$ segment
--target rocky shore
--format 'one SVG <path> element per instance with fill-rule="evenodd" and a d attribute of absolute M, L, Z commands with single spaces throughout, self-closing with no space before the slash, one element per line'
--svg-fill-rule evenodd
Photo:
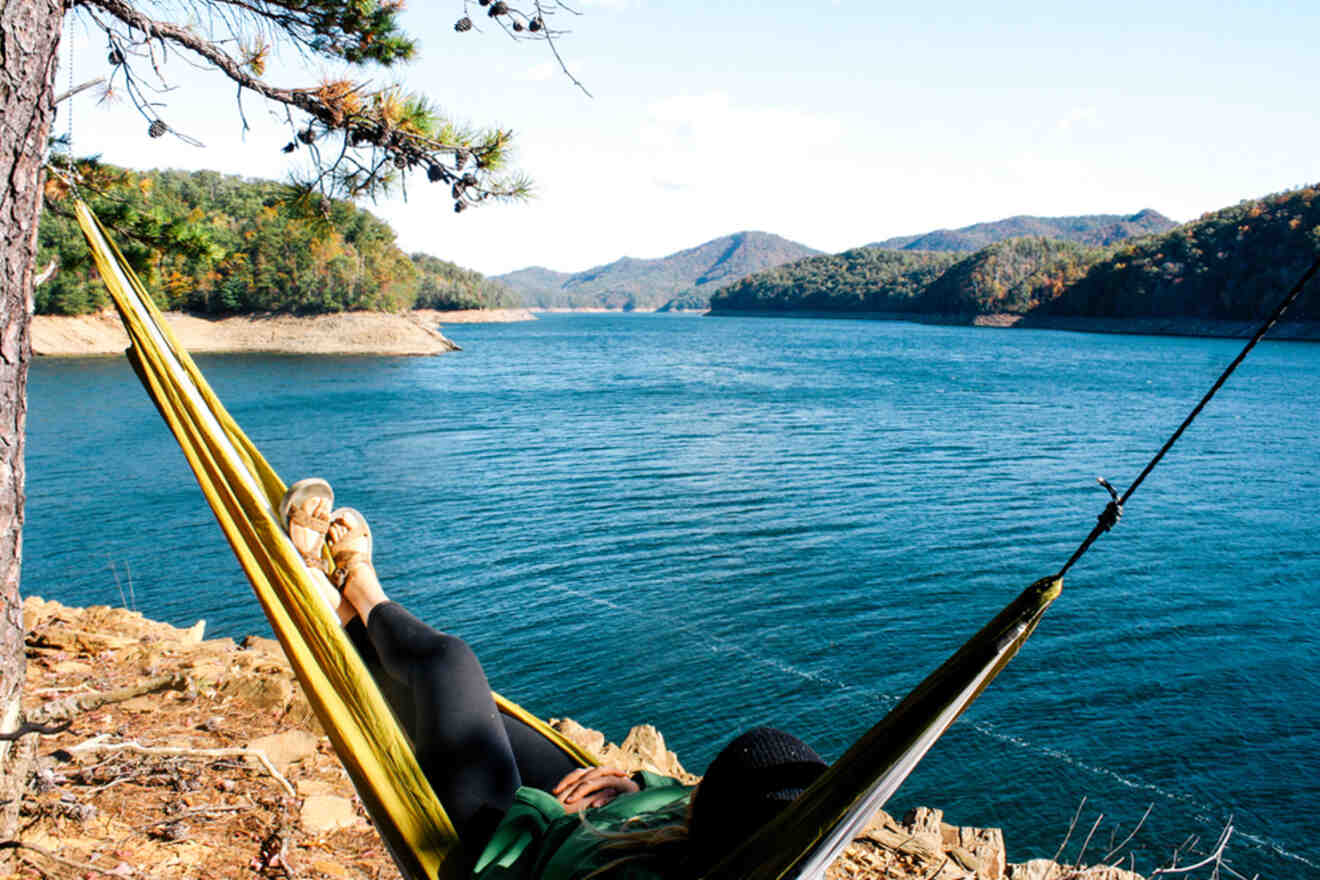
<path fill-rule="evenodd" d="M 1259 321 L 1228 321 L 1181 316 L 1116 318 L 1073 316 L 1025 315 L 1003 313 L 976 315 L 930 313 L 813 311 L 807 310 L 773 311 L 725 310 L 706 313 L 714 317 L 754 317 L 898 321 L 923 324 L 1001 328 L 1062 330 L 1091 333 L 1224 338 L 1249 338 L 1258 328 Z M 1266 338 L 1274 340 L 1320 341 L 1320 322 L 1295 321 L 1281 323 L 1272 329 Z"/>
<path fill-rule="evenodd" d="M 29 721 L 73 720 L 70 729 L 37 740 L 35 772 L 21 789 L 22 817 L 11 878 L 223 878 L 280 877 L 295 880 L 388 880 L 399 876 L 367 818 L 276 642 L 266 638 L 206 639 L 204 621 L 182 630 L 123 609 L 71 607 L 29 596 L 23 607 L 28 662 L 24 709 Z M 939 810 L 918 808 L 899 820 L 881 812 L 829 870 L 828 880 L 1141 880 L 1134 874 L 1110 867 L 1072 868 L 1041 860 L 1008 864 L 1002 831 L 946 824 Z M 644 767 L 695 782 L 653 727 L 635 726 L 617 746 L 602 734 L 563 719 L 557 727 L 608 763 L 631 771 Z"/>
<path fill-rule="evenodd" d="M 283 314 L 248 315 L 219 318 L 176 312 L 166 313 L 167 321 L 186 349 L 193 353 L 253 353 L 405 356 L 438 354 L 459 349 L 438 330 L 442 324 L 534 320 L 534 316 L 525 309 L 445 312 L 419 310 L 398 314 L 374 312 L 353 312 L 299 317 Z M 34 316 L 31 333 L 34 354 L 47 356 L 92 356 L 121 354 L 129 343 L 117 314 L 112 310 L 92 315 L 74 316 Z"/>

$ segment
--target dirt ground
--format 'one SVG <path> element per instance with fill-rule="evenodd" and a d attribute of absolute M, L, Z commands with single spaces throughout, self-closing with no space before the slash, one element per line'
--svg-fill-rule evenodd
<path fill-rule="evenodd" d="M 273 314 L 214 318 L 178 312 L 166 313 L 166 320 L 185 348 L 192 353 L 257 353 L 360 355 L 431 355 L 459 349 L 439 331 L 440 324 L 534 320 L 530 312 L 519 310 L 441 312 L 421 310 L 399 314 L 358 312 L 299 317 Z M 34 354 L 45 356 L 92 356 L 121 354 L 129 343 L 117 314 L 110 309 L 92 316 L 34 316 L 31 333 Z"/>
<path fill-rule="evenodd" d="M 77 609 L 31 597 L 23 604 L 28 662 L 25 701 L 27 721 L 50 723 L 64 715 L 73 718 L 69 729 L 39 738 L 37 767 L 24 796 L 10 879 L 119 877 L 146 880 L 271 877 L 289 880 L 393 880 L 398 876 L 276 643 L 268 639 L 205 639 L 204 623 L 182 630 L 126 610 L 101 607 Z M 920 809 L 899 823 L 882 812 L 830 870 L 829 880 L 922 878 L 926 880 L 1058 880 L 1082 876 L 1049 863 L 1006 866 L 1003 837 L 998 829 L 960 828 L 942 823 L 939 811 Z M 652 726 L 639 726 L 617 747 L 598 733 L 564 720 L 559 728 L 608 763 L 631 771 L 645 767 L 694 782 Z M 1129 880 L 1136 876 L 1109 871 L 1086 873 L 1093 880 Z"/>

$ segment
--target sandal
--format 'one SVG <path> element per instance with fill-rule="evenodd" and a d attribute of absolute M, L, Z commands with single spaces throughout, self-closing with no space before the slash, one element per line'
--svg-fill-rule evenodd
<path fill-rule="evenodd" d="M 309 567 L 329 574 L 331 565 L 324 557 L 322 550 L 324 546 L 322 542 L 329 529 L 331 517 L 308 514 L 303 508 L 306 502 L 313 498 L 325 498 L 329 507 L 333 507 L 334 493 L 328 482 L 319 478 L 307 478 L 296 482 L 287 489 L 279 505 L 279 515 L 286 532 L 290 534 L 293 525 L 309 529 L 317 533 L 321 538 L 315 551 L 300 554 Z"/>
<path fill-rule="evenodd" d="M 334 571 L 330 578 L 342 592 L 346 584 L 349 573 L 353 567 L 361 564 L 372 565 L 373 538 L 364 516 L 352 507 L 343 507 L 333 511 L 330 516 L 330 523 L 341 522 L 348 527 L 348 532 L 335 541 L 327 537 L 327 543 L 334 561 Z M 345 545 L 356 542 L 363 537 L 366 541 L 366 550 L 350 549 Z M 345 519 L 346 515 L 352 516 L 352 520 Z"/>

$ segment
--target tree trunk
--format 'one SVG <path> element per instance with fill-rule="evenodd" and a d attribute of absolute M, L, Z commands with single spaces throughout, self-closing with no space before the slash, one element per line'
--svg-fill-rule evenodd
<path fill-rule="evenodd" d="M 11 731 L 19 724 L 24 667 L 22 612 L 19 592 L 25 472 L 24 457 L 27 370 L 31 352 L 29 329 L 31 315 L 37 230 L 43 178 L 42 166 L 54 113 L 54 84 L 62 22 L 69 0 L 0 0 L 0 232 L 0 396 L 0 731 Z M 9 743 L 0 744 L 0 840 L 11 839 L 15 833 L 19 795 L 25 787 L 32 737 L 26 738 L 27 748 Z"/>

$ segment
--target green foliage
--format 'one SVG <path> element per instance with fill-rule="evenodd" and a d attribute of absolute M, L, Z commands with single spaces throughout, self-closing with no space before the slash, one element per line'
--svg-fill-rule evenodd
<path fill-rule="evenodd" d="M 1106 255 L 1106 249 L 1086 246 L 1069 241 L 1040 238 L 1018 238 L 995 243 L 957 262 L 927 287 L 921 294 L 920 310 L 951 314 L 976 314 L 999 313 L 1024 314 L 1059 297 L 1068 286 L 1085 275 L 1091 265 Z"/>
<path fill-rule="evenodd" d="M 1248 320 L 1264 316 L 1320 251 L 1320 189 L 1319 185 L 1241 203 L 1167 232 L 1103 246 L 1036 237 L 1002 240 L 967 255 L 867 248 L 795 262 L 752 275 L 715 292 L 710 305 L 716 311 L 910 312 L 967 315 L 997 313 L 1116 317 L 1185 316 L 1225 320 Z M 1320 320 L 1320 295 L 1304 299 L 1289 317 L 1295 320 Z"/>
<path fill-rule="evenodd" d="M 1252 320 L 1267 315 L 1320 251 L 1320 184 L 1241 203 L 1204 216 L 1169 233 L 1124 244 L 1098 263 L 1043 311 L 1048 313 L 1122 317 L 1183 315 L 1219 320 Z M 1320 320 L 1320 295 L 1303 296 L 1288 317 L 1292 320 Z"/>
<path fill-rule="evenodd" d="M 773 311 L 797 310 L 853 312 L 907 312 L 916 308 L 920 294 L 958 259 L 956 255 L 940 253 L 859 248 L 836 255 L 821 255 L 757 273 L 719 290 L 711 298 L 712 310 Z"/>
<path fill-rule="evenodd" d="M 446 310 L 512 308 L 520 305 L 520 299 L 510 288 L 475 271 L 464 269 L 450 262 L 422 253 L 415 253 L 411 258 L 419 274 L 420 282 L 414 307 Z"/>
<path fill-rule="evenodd" d="M 323 313 L 350 310 L 394 311 L 411 308 L 425 290 L 430 306 L 445 299 L 442 290 L 455 291 L 452 300 L 472 309 L 491 305 L 498 291 L 480 275 L 421 254 L 410 258 L 396 247 L 394 231 L 381 220 L 347 202 L 335 201 L 309 214 L 286 186 L 209 172 L 162 171 L 141 173 L 91 164 L 83 168 L 83 197 L 112 231 L 120 247 L 161 307 L 210 314 L 265 312 Z M 63 194 L 58 186 L 50 188 L 39 231 L 39 261 L 58 260 L 60 270 L 36 291 L 37 314 L 79 314 L 105 308 L 108 301 Z M 450 269 L 423 268 L 432 264 Z"/>

